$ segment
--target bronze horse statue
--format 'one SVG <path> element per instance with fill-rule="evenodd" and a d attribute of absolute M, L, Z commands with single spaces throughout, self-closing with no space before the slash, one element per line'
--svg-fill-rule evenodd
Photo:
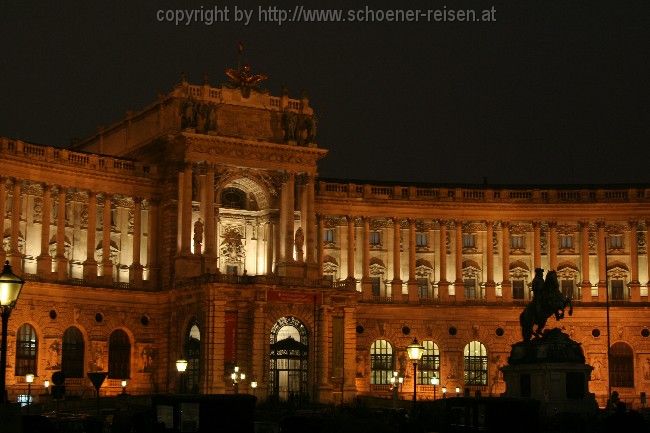
<path fill-rule="evenodd" d="M 548 271 L 545 281 L 543 278 L 543 269 L 535 269 L 535 277 L 532 283 L 533 298 L 520 315 L 520 324 L 524 341 L 529 341 L 533 336 L 537 337 L 541 337 L 548 318 L 553 315 L 558 320 L 564 318 L 565 307 L 569 307 L 568 315 L 572 315 L 573 309 L 571 301 L 571 297 L 564 296 L 559 289 L 559 282 L 555 271 Z M 532 328 L 536 325 L 535 329 Z"/>

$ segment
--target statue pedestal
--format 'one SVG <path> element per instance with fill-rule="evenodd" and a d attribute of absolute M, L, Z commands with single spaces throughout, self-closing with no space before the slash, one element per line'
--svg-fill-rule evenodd
<path fill-rule="evenodd" d="M 598 407 L 593 393 L 588 392 L 588 384 L 593 367 L 586 364 L 580 344 L 572 340 L 558 329 L 546 330 L 541 338 L 534 339 L 529 342 L 520 342 L 513 345 L 508 365 L 501 368 L 506 386 L 506 392 L 501 396 L 513 398 L 529 398 L 541 401 L 540 416 L 551 417 L 561 414 L 573 414 L 586 417 L 596 415 Z"/>

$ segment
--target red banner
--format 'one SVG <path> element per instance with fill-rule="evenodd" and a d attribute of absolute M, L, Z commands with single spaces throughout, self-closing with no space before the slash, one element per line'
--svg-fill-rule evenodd
<path fill-rule="evenodd" d="M 236 345 L 237 329 L 237 311 L 227 311 L 225 314 L 225 331 L 224 354 L 224 363 L 232 363 L 234 364 L 237 360 L 237 349 Z"/>

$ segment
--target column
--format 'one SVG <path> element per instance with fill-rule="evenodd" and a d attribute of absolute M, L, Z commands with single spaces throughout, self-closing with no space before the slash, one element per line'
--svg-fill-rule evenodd
<path fill-rule="evenodd" d="M 557 253 L 558 249 L 557 244 L 557 223 L 553 221 L 549 221 L 549 243 L 548 241 L 549 248 L 549 264 L 550 270 L 557 270 Z"/>
<path fill-rule="evenodd" d="M 393 218 L 393 279 L 391 283 L 391 295 L 393 302 L 401 300 L 402 294 L 401 267 L 401 229 L 400 220 L 397 218 Z"/>
<path fill-rule="evenodd" d="M 512 287 L 509 274 L 510 260 L 509 256 L 510 252 L 510 239 L 509 222 L 503 220 L 502 225 L 502 273 L 503 277 L 502 286 L 502 300 L 505 302 L 512 302 Z"/>
<path fill-rule="evenodd" d="M 316 253 L 315 246 L 317 238 L 316 230 L 315 211 L 314 207 L 315 203 L 315 181 L 313 175 L 309 175 L 307 181 L 307 215 L 306 220 L 307 224 L 306 233 L 306 262 L 312 264 L 316 262 L 315 251 Z"/>
<path fill-rule="evenodd" d="M 487 270 L 486 293 L 486 300 L 489 302 L 496 302 L 496 294 L 494 276 L 494 247 L 493 243 L 494 223 L 491 221 L 485 221 L 486 227 L 486 262 Z"/>
<path fill-rule="evenodd" d="M 646 263 L 646 275 L 648 275 L 648 281 L 646 285 L 647 285 L 648 289 L 648 296 L 646 296 L 646 302 L 650 295 L 650 247 L 648 244 L 650 241 L 650 220 L 646 220 L 645 224 L 646 228 L 646 237 L 645 235 L 646 243 L 646 255 L 648 259 Z"/>
<path fill-rule="evenodd" d="M 366 217 L 362 217 L 363 229 L 362 240 L 363 244 L 362 267 L 362 299 L 367 300 L 372 299 L 372 284 L 370 278 L 370 267 L 369 269 L 370 261 L 369 228 L 370 218 Z"/>
<path fill-rule="evenodd" d="M 449 295 L 448 288 L 449 284 L 446 278 L 447 272 L 447 249 L 446 242 L 447 234 L 446 221 L 442 220 L 439 221 L 440 231 L 439 246 L 440 256 L 439 260 L 440 266 L 440 273 L 438 286 L 439 292 L 439 297 L 441 301 L 446 302 L 449 300 Z"/>
<path fill-rule="evenodd" d="M 132 249 L 133 261 L 129 271 L 130 282 L 134 287 L 138 288 L 142 287 L 143 267 L 140 262 L 141 248 L 141 225 L 142 199 L 137 197 L 133 197 L 134 207 L 134 217 L 133 240 Z"/>
<path fill-rule="evenodd" d="M 52 204 L 51 195 L 51 186 L 47 184 L 43 184 L 42 211 L 42 218 L 41 245 L 40 254 L 37 258 L 37 272 L 40 277 L 47 279 L 51 277 L 52 271 L 52 258 L 49 252 L 50 229 L 51 217 L 51 208 Z"/>
<path fill-rule="evenodd" d="M 581 256 L 581 268 L 582 280 L 580 284 L 581 290 L 581 300 L 584 302 L 590 302 L 592 297 L 591 292 L 591 284 L 589 278 L 589 221 L 580 221 L 579 223 L 581 231 L 581 244 L 580 248 Z"/>
<path fill-rule="evenodd" d="M 273 272 L 273 261 L 274 241 L 273 243 L 274 235 L 274 231 L 272 221 L 268 220 L 265 225 L 265 229 L 266 231 L 265 235 L 266 241 L 266 274 L 270 276 Z"/>
<path fill-rule="evenodd" d="M 316 239 L 317 247 L 317 257 L 318 275 L 322 278 L 323 272 L 323 268 L 324 246 L 324 219 L 323 215 L 319 214 L 317 216 L 317 241 Z"/>
<path fill-rule="evenodd" d="M 606 302 L 607 279 L 606 272 L 607 261 L 606 248 L 606 244 L 605 221 L 602 220 L 597 222 L 597 229 L 598 245 L 597 249 L 598 253 L 598 273 L 599 277 L 598 286 L 598 302 Z"/>
<path fill-rule="evenodd" d="M 629 235 L 630 249 L 630 263 L 631 279 L 629 287 L 630 289 L 630 300 L 633 302 L 641 302 L 639 277 L 638 254 L 638 244 L 637 239 L 638 221 L 632 219 L 628 224 L 630 236 Z"/>
<path fill-rule="evenodd" d="M 455 287 L 455 301 L 465 301 L 464 284 L 462 270 L 462 221 L 457 220 L 455 223 L 455 277 L 454 285 Z"/>
<path fill-rule="evenodd" d="M 330 347 L 331 325 L 331 314 L 330 307 L 322 305 L 319 310 L 320 316 L 318 333 L 319 339 L 319 357 L 318 361 L 319 369 L 319 384 L 320 402 L 327 401 L 332 389 L 330 382 Z"/>
<path fill-rule="evenodd" d="M 159 213 L 159 203 L 157 199 L 148 199 L 149 210 L 148 217 L 148 234 L 147 257 L 148 261 L 147 265 L 148 269 L 148 279 L 151 283 L 150 284 L 155 285 L 159 280 L 158 253 L 158 235 Z"/>
<path fill-rule="evenodd" d="M 265 326 L 265 303 L 257 301 L 253 305 L 253 324 L 252 347 L 251 359 L 252 361 L 252 369 L 249 383 L 254 380 L 258 381 L 258 388 L 256 392 L 257 397 L 260 399 L 267 395 L 267 382 L 263 380 L 265 373 L 266 365 L 264 361 L 268 348 L 268 338 Z"/>
<path fill-rule="evenodd" d="M 103 235 L 102 242 L 102 265 L 103 275 L 102 279 L 104 283 L 109 284 L 113 282 L 113 264 L 110 257 L 111 213 L 111 195 L 104 193 L 103 221 L 102 234 Z"/>
<path fill-rule="evenodd" d="M 22 274 L 22 254 L 20 253 L 18 244 L 20 231 L 20 219 L 22 207 L 21 192 L 21 181 L 15 178 L 13 182 L 12 199 L 11 232 L 10 252 L 8 258 L 15 273 Z"/>
<path fill-rule="evenodd" d="M 6 178 L 0 176 L 0 233 L 4 237 L 5 227 L 6 203 L 7 194 L 6 187 Z M 0 248 L 0 261 L 3 265 L 7 257 L 4 248 Z"/>
<path fill-rule="evenodd" d="M 97 274 L 97 263 L 95 259 L 96 239 L 97 207 L 97 197 L 95 191 L 88 191 L 88 198 L 87 237 L 86 241 L 87 257 L 83 264 L 83 278 L 87 281 L 92 281 L 96 280 Z"/>
<path fill-rule="evenodd" d="M 347 277 L 348 281 L 353 282 L 356 284 L 356 280 L 354 271 L 355 257 L 355 224 L 353 216 L 347 216 L 348 233 L 347 236 L 348 245 L 347 258 L 347 267 L 348 275 Z"/>
<path fill-rule="evenodd" d="M 224 365 L 225 317 L 226 299 L 217 299 L 215 294 L 212 290 L 205 299 L 203 310 L 205 313 L 205 325 L 201 335 L 203 341 L 205 331 L 205 342 L 201 354 L 204 368 L 203 377 L 203 388 L 202 393 L 207 394 L 217 394 L 224 393 L 226 389 L 224 381 Z"/>
<path fill-rule="evenodd" d="M 68 277 L 68 260 L 65 255 L 65 232 L 66 220 L 65 216 L 66 208 L 66 189 L 60 185 L 58 189 L 57 215 L 56 254 L 57 280 L 66 280 Z"/>
<path fill-rule="evenodd" d="M 344 334 L 344 358 L 343 362 L 344 368 L 343 393 L 343 400 L 347 402 L 353 401 L 356 396 L 356 318 L 355 307 L 344 307 L 344 316 L 343 320 Z"/>
<path fill-rule="evenodd" d="M 205 204 L 204 208 L 205 234 L 205 244 L 204 255 L 210 257 L 215 256 L 215 238 L 214 205 L 215 207 L 214 198 L 215 193 L 214 188 L 214 167 L 208 166 L 205 182 Z"/>
<path fill-rule="evenodd" d="M 532 225 L 533 225 L 534 240 L 533 241 L 533 265 L 535 269 L 541 268 L 541 221 L 533 221 Z"/>
<path fill-rule="evenodd" d="M 287 201 L 285 210 L 287 214 L 286 217 L 286 230 L 285 253 L 285 260 L 289 262 L 293 262 L 294 250 L 294 235 L 295 231 L 294 222 L 295 198 L 295 174 L 290 172 L 287 182 Z"/>
<path fill-rule="evenodd" d="M 193 172 L 191 164 L 187 164 L 184 171 L 183 176 L 182 213 L 182 218 L 181 233 L 182 237 L 181 242 L 181 255 L 187 256 L 191 255 L 192 229 L 192 192 Z"/>
<path fill-rule="evenodd" d="M 418 302 L 419 298 L 418 287 L 416 272 L 416 219 L 409 219 L 409 263 L 408 261 L 409 278 L 407 286 L 408 288 L 408 294 L 409 302 Z"/>

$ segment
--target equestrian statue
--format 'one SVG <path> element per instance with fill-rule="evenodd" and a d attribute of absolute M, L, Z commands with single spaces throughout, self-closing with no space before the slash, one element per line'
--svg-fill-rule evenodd
<path fill-rule="evenodd" d="M 565 315 L 564 311 L 567 306 L 569 307 L 568 315 L 572 315 L 573 310 L 570 296 L 565 296 L 560 292 L 558 279 L 555 271 L 548 271 L 545 281 L 543 277 L 544 269 L 537 268 L 535 271 L 535 276 L 533 280 L 531 289 L 533 294 L 532 301 L 528 304 L 520 315 L 520 322 L 523 340 L 528 342 L 533 336 L 537 338 L 541 337 L 548 318 L 554 314 L 556 320 L 561 320 Z"/>

